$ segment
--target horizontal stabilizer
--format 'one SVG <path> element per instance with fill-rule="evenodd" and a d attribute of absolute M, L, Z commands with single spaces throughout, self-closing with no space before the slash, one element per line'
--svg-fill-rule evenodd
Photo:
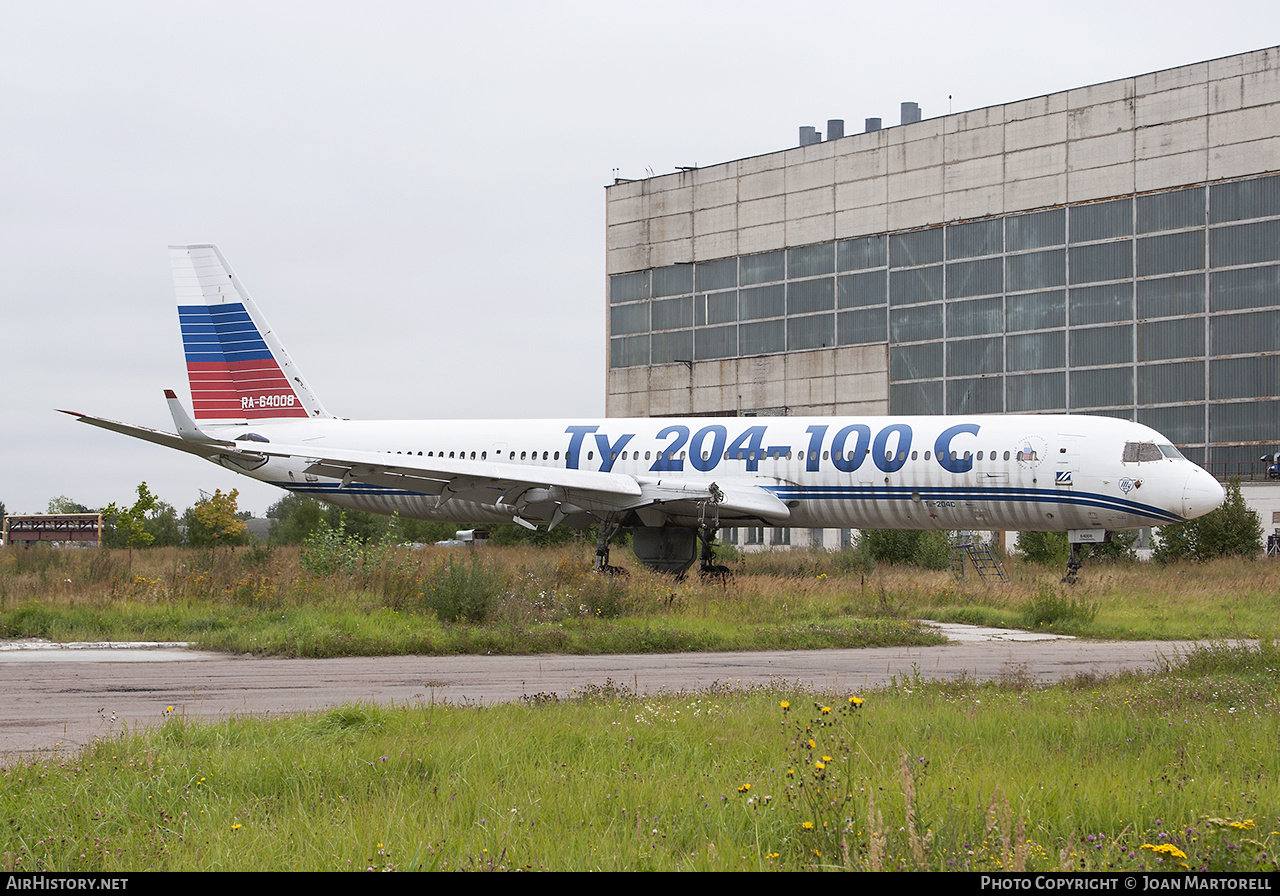
<path fill-rule="evenodd" d="M 245 453 L 237 443 L 219 440 L 198 441 L 179 435 L 89 415 L 78 412 L 59 409 L 59 412 L 74 416 L 81 422 L 202 457 L 209 458 L 230 453 L 238 454 Z"/>

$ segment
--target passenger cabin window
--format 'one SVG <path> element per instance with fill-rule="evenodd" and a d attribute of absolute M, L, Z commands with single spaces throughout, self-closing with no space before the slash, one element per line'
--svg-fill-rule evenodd
<path fill-rule="evenodd" d="M 1136 463 L 1162 460 L 1165 455 L 1154 442 L 1125 442 L 1122 460 L 1125 463 Z"/>

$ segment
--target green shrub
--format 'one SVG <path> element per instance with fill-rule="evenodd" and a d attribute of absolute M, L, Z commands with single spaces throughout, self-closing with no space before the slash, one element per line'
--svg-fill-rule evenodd
<path fill-rule="evenodd" d="M 359 568 L 363 552 L 360 540 L 355 536 L 346 534 L 345 517 L 341 517 L 336 529 L 322 519 L 304 540 L 300 556 L 300 564 L 305 571 L 317 576 L 329 576 L 338 572 L 353 573 Z"/>
<path fill-rule="evenodd" d="M 1056 566 L 1064 566 L 1068 559 L 1070 548 L 1065 532 L 1030 532 L 1018 532 L 1017 548 L 1025 561 L 1033 563 Z"/>
<path fill-rule="evenodd" d="M 946 569 L 950 563 L 950 546 L 948 533 L 940 531 L 899 530 L 864 530 L 858 538 L 858 547 L 872 562 L 893 565 L 913 565 L 928 569 Z"/>
<path fill-rule="evenodd" d="M 482 563 L 478 554 L 473 551 L 467 561 L 450 556 L 444 563 L 433 568 L 423 579 L 423 597 L 427 606 L 434 611 L 439 619 L 446 622 L 483 622 L 487 620 L 502 594 L 503 581 L 499 573 Z"/>
<path fill-rule="evenodd" d="M 1097 618 L 1100 608 L 1097 602 L 1089 602 L 1083 599 L 1069 598 L 1063 593 L 1046 586 L 1041 586 L 1037 593 L 1023 611 L 1022 618 L 1025 627 L 1030 628 L 1070 625 L 1087 625 Z"/>

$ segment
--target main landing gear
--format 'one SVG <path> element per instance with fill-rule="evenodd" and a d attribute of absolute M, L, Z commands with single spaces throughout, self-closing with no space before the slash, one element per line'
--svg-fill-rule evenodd
<path fill-rule="evenodd" d="M 655 527 L 631 526 L 632 547 L 637 558 L 646 568 L 681 579 L 695 562 L 699 562 L 700 573 L 704 578 L 725 581 L 732 576 L 729 568 L 714 564 L 713 543 L 718 527 L 713 524 L 703 524 L 696 527 L 667 524 Z M 599 528 L 594 569 L 601 574 L 613 576 L 625 576 L 629 573 L 622 567 L 612 566 L 609 562 L 611 543 L 623 528 L 619 522 L 603 522 Z"/>
<path fill-rule="evenodd" d="M 598 534 L 595 563 L 595 570 L 599 573 L 610 576 L 626 577 L 630 574 L 625 568 L 609 565 L 610 543 L 620 530 L 621 526 L 611 522 L 602 522 L 598 528 Z"/>
<path fill-rule="evenodd" d="M 732 577 L 732 572 L 727 566 L 714 564 L 713 547 L 713 542 L 718 529 L 708 525 L 702 525 L 697 532 L 701 544 L 700 567 L 699 571 L 702 578 L 726 584 Z"/>

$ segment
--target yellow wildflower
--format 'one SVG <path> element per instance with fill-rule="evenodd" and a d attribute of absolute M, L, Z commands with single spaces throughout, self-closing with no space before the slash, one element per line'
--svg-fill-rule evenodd
<path fill-rule="evenodd" d="M 1165 855 L 1177 859 L 1186 859 L 1187 857 L 1185 853 L 1172 844 L 1167 843 L 1158 845 L 1144 844 L 1139 848 L 1149 850 L 1159 855 Z"/>

